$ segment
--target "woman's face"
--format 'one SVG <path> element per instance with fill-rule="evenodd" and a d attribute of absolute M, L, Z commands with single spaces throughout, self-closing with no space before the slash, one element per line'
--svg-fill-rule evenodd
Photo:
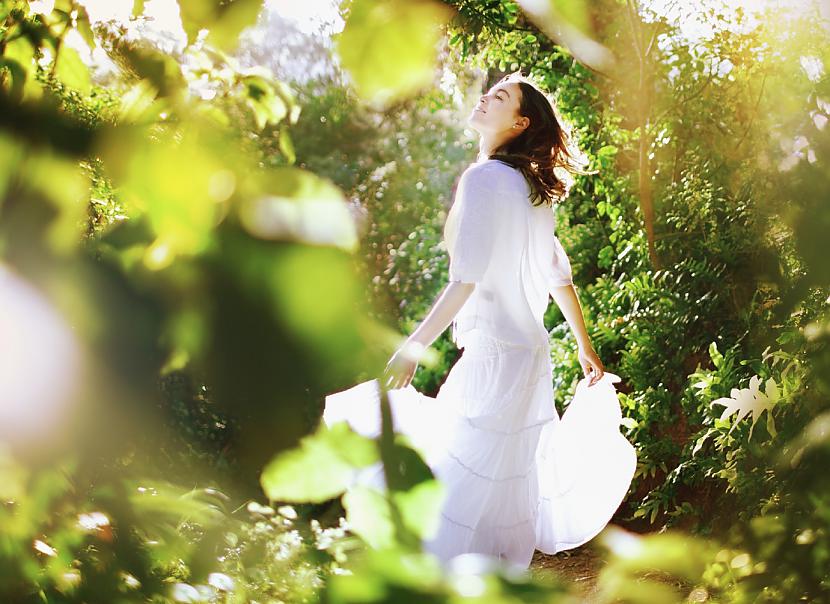
<path fill-rule="evenodd" d="M 527 118 L 519 116 L 518 112 L 520 107 L 521 89 L 518 83 L 501 82 L 494 85 L 486 94 L 481 96 L 478 102 L 468 118 L 468 122 L 474 129 L 480 133 L 514 132 L 518 135 L 526 126 Z M 519 127 L 513 128 L 518 123 Z"/>

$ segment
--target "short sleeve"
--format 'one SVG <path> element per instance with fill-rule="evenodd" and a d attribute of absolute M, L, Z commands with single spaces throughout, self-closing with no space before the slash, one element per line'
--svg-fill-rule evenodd
<path fill-rule="evenodd" d="M 449 280 L 470 283 L 481 282 L 494 254 L 500 221 L 499 216 L 500 206 L 498 196 L 498 175 L 495 171 L 478 168 L 464 172 L 459 182 L 456 194 L 455 239 L 450 255 Z"/>
<path fill-rule="evenodd" d="M 569 259 L 559 239 L 554 234 L 553 238 L 554 242 L 554 252 L 552 262 L 551 287 L 573 285 L 572 276 L 572 270 Z"/>

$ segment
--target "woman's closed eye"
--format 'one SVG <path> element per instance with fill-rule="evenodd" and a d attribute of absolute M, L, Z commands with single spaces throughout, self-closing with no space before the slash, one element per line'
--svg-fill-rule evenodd
<path fill-rule="evenodd" d="M 497 95 L 496 94 L 495 98 L 503 102 L 504 98 Z M 487 95 L 482 95 L 479 100 L 482 101 L 484 101 L 487 97 Z"/>

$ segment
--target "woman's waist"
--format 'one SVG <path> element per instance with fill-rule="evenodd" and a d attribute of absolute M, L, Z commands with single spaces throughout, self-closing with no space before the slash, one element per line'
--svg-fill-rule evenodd
<path fill-rule="evenodd" d="M 549 335 L 543 324 L 536 324 L 530 329 L 519 325 L 495 321 L 488 317 L 473 315 L 465 317 L 459 317 L 453 323 L 453 339 L 460 348 L 474 340 L 478 342 L 487 342 L 508 347 L 531 349 L 550 348 Z"/>

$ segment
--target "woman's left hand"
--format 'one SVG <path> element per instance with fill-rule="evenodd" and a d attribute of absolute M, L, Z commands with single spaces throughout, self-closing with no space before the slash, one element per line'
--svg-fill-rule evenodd
<path fill-rule="evenodd" d="M 387 364 L 383 374 L 383 379 L 387 389 L 394 389 L 403 388 L 409 385 L 414 375 L 418 365 L 418 361 L 414 360 L 411 355 L 406 354 L 405 346 L 395 352 Z"/>
<path fill-rule="evenodd" d="M 586 378 L 590 377 L 588 385 L 590 387 L 599 381 L 602 377 L 604 373 L 604 366 L 591 345 L 584 347 L 579 347 L 578 354 L 578 359 L 582 368 Z"/>

